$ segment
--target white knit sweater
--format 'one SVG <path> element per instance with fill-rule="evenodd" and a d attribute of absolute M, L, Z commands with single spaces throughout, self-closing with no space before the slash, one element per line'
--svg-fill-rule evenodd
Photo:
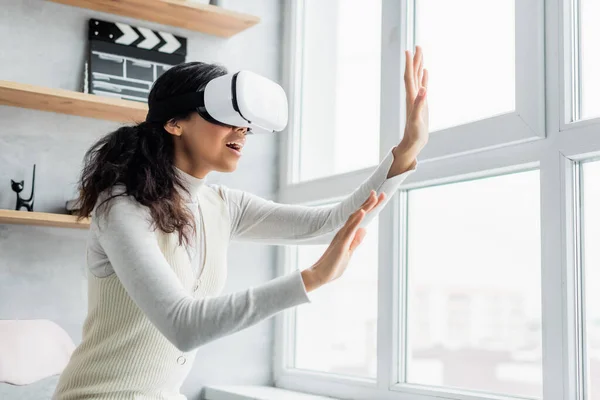
<path fill-rule="evenodd" d="M 55 395 L 55 399 L 186 399 L 178 392 L 193 363 L 196 350 L 182 351 L 157 329 L 130 297 L 116 274 L 100 278 L 90 273 L 88 282 L 89 298 L 88 316 L 83 329 L 83 340 L 73 354 L 67 367 L 62 374 Z M 197 301 L 208 296 L 215 296 L 221 291 L 225 282 L 226 266 L 226 250 L 230 232 L 228 212 L 223 201 L 214 190 L 207 187 L 201 189 L 198 198 L 205 215 L 203 219 L 207 242 L 203 272 L 199 277 L 193 272 L 187 252 L 184 247 L 178 245 L 177 233 L 166 234 L 156 230 L 156 240 L 159 248 L 181 287 L 191 301 Z"/>
<path fill-rule="evenodd" d="M 204 181 L 181 173 L 192 197 L 187 205 L 195 216 L 198 235 L 192 246 L 178 246 L 176 235 L 155 232 L 147 209 L 130 197 L 122 196 L 114 200 L 110 212 L 97 219 L 94 213 L 88 246 L 89 290 L 88 315 L 84 325 L 83 338 L 62 375 L 54 396 L 56 400 L 91 398 L 100 400 L 117 399 L 185 399 L 178 391 L 191 366 L 198 346 L 254 324 L 290 307 L 309 301 L 299 270 L 260 286 L 236 293 L 220 296 L 226 277 L 226 252 L 229 239 L 278 244 L 327 243 L 352 212 L 364 202 L 371 189 L 387 193 L 389 199 L 410 172 L 390 179 L 385 179 L 394 156 L 389 153 L 369 179 L 344 200 L 334 206 L 310 207 L 279 204 L 242 192 L 215 185 L 206 185 Z M 383 205 L 368 217 L 364 224 L 372 220 Z"/>

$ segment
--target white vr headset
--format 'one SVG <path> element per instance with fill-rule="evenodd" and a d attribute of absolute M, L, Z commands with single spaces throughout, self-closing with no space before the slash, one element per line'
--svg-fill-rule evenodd
<path fill-rule="evenodd" d="M 177 115 L 195 109 L 203 118 L 212 123 L 237 127 L 246 127 L 252 133 L 268 133 L 281 131 L 286 127 L 288 119 L 288 106 L 286 94 L 280 85 L 264 77 L 249 71 L 240 71 L 221 76 L 213 79 L 201 90 L 166 99 L 159 102 L 149 102 L 149 111 L 145 121 L 154 122 L 165 122 Z"/>

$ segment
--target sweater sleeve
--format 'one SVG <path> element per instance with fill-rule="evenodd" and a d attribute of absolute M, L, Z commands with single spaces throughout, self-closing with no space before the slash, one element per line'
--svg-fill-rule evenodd
<path fill-rule="evenodd" d="M 102 213 L 100 218 L 94 217 L 93 229 L 101 246 L 119 279 L 130 297 L 161 333 L 181 351 L 189 351 L 211 341 L 253 325 L 283 310 L 309 301 L 301 276 L 299 271 L 274 279 L 262 285 L 246 290 L 223 296 L 196 299 L 187 293 L 162 253 L 151 225 L 148 210 L 134 200 L 127 197 L 118 197 L 111 200 L 112 204 L 108 212 Z"/>
<path fill-rule="evenodd" d="M 221 186 L 219 187 L 229 206 L 232 224 L 231 231 L 231 239 L 239 241 L 250 241 L 271 244 L 283 245 L 290 244 L 328 244 L 353 212 L 357 210 L 369 196 L 372 189 L 379 193 L 384 192 L 387 196 L 385 201 L 365 217 L 360 226 L 367 226 L 387 204 L 403 181 L 412 173 L 414 169 L 388 179 L 387 175 L 393 161 L 393 155 L 390 151 L 370 177 L 365 181 L 354 191 L 339 203 L 326 206 L 308 206 L 283 204 L 264 199 L 250 193 Z"/>

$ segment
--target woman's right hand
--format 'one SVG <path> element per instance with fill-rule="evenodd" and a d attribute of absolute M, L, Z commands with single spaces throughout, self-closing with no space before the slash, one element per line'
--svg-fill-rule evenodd
<path fill-rule="evenodd" d="M 358 227 L 366 215 L 376 207 L 385 199 L 385 194 L 376 195 L 375 191 L 371 191 L 369 197 L 358 210 L 351 215 L 345 224 L 338 232 L 327 249 L 319 260 L 311 267 L 301 272 L 307 292 L 314 290 L 321 286 L 338 278 L 343 274 L 354 251 L 360 245 L 366 234 L 366 230 Z"/>

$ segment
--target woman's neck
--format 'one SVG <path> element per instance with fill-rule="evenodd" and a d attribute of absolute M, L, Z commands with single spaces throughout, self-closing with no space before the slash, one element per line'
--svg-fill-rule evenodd
<path fill-rule="evenodd" d="M 199 178 L 188 173 L 182 170 L 176 166 L 176 170 L 181 180 L 184 187 L 192 198 L 195 198 L 200 189 L 204 186 L 206 182 L 206 178 Z"/>
<path fill-rule="evenodd" d="M 199 179 L 205 179 L 210 171 L 210 169 L 198 165 L 194 165 L 194 164 L 186 160 L 176 159 L 174 163 L 175 167 L 179 170 L 187 174 Z"/>

